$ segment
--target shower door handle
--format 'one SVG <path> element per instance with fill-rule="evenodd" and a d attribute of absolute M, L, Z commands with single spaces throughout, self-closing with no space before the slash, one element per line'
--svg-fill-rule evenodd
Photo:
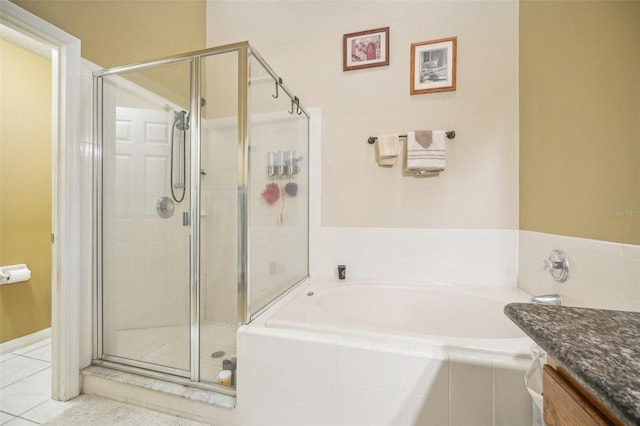
<path fill-rule="evenodd" d="M 191 219 L 190 212 L 183 212 L 182 217 L 183 226 L 187 227 L 191 225 Z"/>

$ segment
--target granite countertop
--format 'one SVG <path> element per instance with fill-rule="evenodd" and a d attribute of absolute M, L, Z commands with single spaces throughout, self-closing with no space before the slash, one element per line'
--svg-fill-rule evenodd
<path fill-rule="evenodd" d="M 630 425 L 640 425 L 640 312 L 631 312 L 523 303 L 514 303 L 506 305 L 503 312 L 538 344 L 546 353 L 554 358 L 579 382 L 623 422 Z"/>

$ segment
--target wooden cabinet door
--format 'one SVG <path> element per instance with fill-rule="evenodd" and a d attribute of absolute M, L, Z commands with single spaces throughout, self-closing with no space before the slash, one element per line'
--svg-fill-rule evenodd
<path fill-rule="evenodd" d="M 580 390 L 579 390 L 562 375 L 549 365 L 545 365 L 543 379 L 543 396 L 544 420 L 548 426 L 582 426 L 615 425 L 601 411 L 586 398 Z"/>

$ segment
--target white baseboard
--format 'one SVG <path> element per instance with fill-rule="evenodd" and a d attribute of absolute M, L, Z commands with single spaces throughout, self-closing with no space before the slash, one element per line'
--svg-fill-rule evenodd
<path fill-rule="evenodd" d="M 21 348 L 32 344 L 44 339 L 51 337 L 51 328 L 47 328 L 6 342 L 0 344 L 0 355 L 12 352 Z"/>

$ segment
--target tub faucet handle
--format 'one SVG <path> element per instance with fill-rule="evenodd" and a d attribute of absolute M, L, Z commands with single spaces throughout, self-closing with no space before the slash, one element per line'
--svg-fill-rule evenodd
<path fill-rule="evenodd" d="M 568 258 L 565 253 L 560 250 L 553 250 L 550 255 L 548 259 L 543 261 L 543 270 L 548 271 L 555 281 L 562 282 L 567 280 L 569 273 L 569 262 Z"/>

